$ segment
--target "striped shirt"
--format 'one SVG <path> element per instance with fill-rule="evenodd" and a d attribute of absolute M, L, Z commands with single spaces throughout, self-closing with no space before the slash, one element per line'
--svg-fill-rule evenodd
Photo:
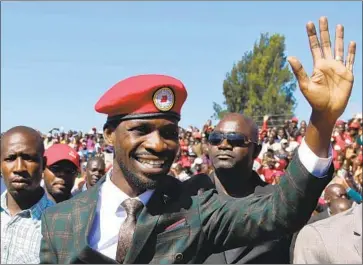
<path fill-rule="evenodd" d="M 1 196 L 1 264 L 39 264 L 40 261 L 39 257 L 41 237 L 41 215 L 45 209 L 55 204 L 55 203 L 48 199 L 45 192 L 43 196 L 37 203 L 30 208 L 22 211 L 13 216 L 11 216 L 7 206 L 6 200 L 7 190 Z"/>

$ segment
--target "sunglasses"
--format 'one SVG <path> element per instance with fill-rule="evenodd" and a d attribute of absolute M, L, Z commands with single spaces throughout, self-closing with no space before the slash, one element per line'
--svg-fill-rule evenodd
<path fill-rule="evenodd" d="M 230 145 L 235 146 L 245 147 L 249 145 L 251 143 L 258 144 L 258 143 L 251 141 L 246 135 L 235 133 L 223 133 L 215 131 L 209 135 L 209 136 L 208 140 L 211 145 L 218 145 L 222 143 L 224 139 L 226 139 Z"/>
<path fill-rule="evenodd" d="M 74 174 L 78 173 L 77 169 L 70 168 L 66 168 L 58 166 L 51 166 L 47 168 L 49 169 L 49 170 L 55 174 L 63 173 L 67 175 L 76 175 Z"/>

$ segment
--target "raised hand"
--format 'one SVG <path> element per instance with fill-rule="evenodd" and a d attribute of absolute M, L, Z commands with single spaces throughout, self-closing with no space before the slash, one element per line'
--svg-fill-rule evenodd
<path fill-rule="evenodd" d="M 326 17 L 321 17 L 319 21 L 320 35 L 320 44 L 317 36 L 315 26 L 313 22 L 309 22 L 306 27 L 313 59 L 314 67 L 313 73 L 310 78 L 297 58 L 293 57 L 288 57 L 289 62 L 298 81 L 301 91 L 311 106 L 313 110 L 319 117 L 323 119 L 331 125 L 342 115 L 347 105 L 352 89 L 354 79 L 353 70 L 356 48 L 355 42 L 350 42 L 346 59 L 344 64 L 344 27 L 341 25 L 337 25 L 336 29 L 334 51 L 333 57 L 328 26 L 328 21 Z"/>

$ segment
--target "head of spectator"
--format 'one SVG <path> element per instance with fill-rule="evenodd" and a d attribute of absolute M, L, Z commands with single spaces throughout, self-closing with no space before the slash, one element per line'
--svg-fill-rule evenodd
<path fill-rule="evenodd" d="M 335 170 L 338 170 L 342 168 L 345 158 L 343 154 L 339 154 L 337 157 L 337 158 L 334 162 L 333 160 Z"/>
<path fill-rule="evenodd" d="M 331 184 L 325 189 L 324 198 L 325 200 L 328 204 L 333 200 L 340 198 L 347 198 L 347 194 L 346 190 L 342 185 L 338 184 Z"/>
<path fill-rule="evenodd" d="M 280 127 L 279 129 L 278 127 L 277 135 L 279 139 L 287 139 L 287 136 L 285 132 L 284 128 Z"/>
<path fill-rule="evenodd" d="M 288 129 L 290 126 L 290 120 L 285 120 L 284 123 L 283 127 L 285 128 L 283 129 Z"/>
<path fill-rule="evenodd" d="M 298 122 L 298 118 L 296 117 L 294 117 L 291 119 L 290 128 L 297 128 Z"/>
<path fill-rule="evenodd" d="M 254 177 L 252 173 L 253 163 L 261 151 L 261 145 L 258 144 L 258 129 L 256 124 L 249 118 L 237 113 L 230 113 L 225 116 L 218 124 L 213 132 L 209 135 L 209 155 L 216 173 L 216 175 L 226 190 L 230 190 L 231 191 L 230 195 L 233 194 L 237 195 L 250 189 L 254 189 L 254 187 L 247 187 L 253 177 Z M 243 191 L 240 187 L 244 187 Z"/>
<path fill-rule="evenodd" d="M 44 182 L 46 189 L 48 193 L 54 200 L 57 203 L 67 200 L 71 198 L 71 192 L 75 182 L 75 180 L 79 172 L 80 164 L 80 158 L 76 151 L 67 145 L 63 144 L 57 144 L 52 146 L 46 150 L 45 155 L 47 159 L 47 168 L 44 173 Z"/>
<path fill-rule="evenodd" d="M 299 135 L 302 137 L 305 137 L 306 131 L 306 127 L 300 127 L 299 131 Z"/>
<path fill-rule="evenodd" d="M 40 185 L 43 173 L 46 163 L 46 159 L 44 156 L 44 148 L 43 141 L 40 134 L 35 130 L 31 128 L 23 126 L 18 126 L 12 128 L 3 134 L 1 138 L 1 174 L 4 180 L 5 185 L 7 188 L 7 206 L 9 209 L 11 215 L 14 215 L 22 210 L 29 209 L 39 201 L 44 196 L 44 190 Z"/>
<path fill-rule="evenodd" d="M 99 157 L 93 157 L 88 160 L 86 168 L 86 181 L 87 189 L 88 189 L 94 186 L 105 174 L 105 164 L 104 159 L 103 159 Z"/>
<path fill-rule="evenodd" d="M 360 126 L 359 122 L 355 121 L 352 121 L 349 125 L 348 127 L 349 133 L 350 136 L 354 138 L 355 137 L 358 135 L 358 132 L 360 128 Z"/>
<path fill-rule="evenodd" d="M 300 128 L 305 128 L 306 130 L 307 124 L 305 120 L 304 121 L 303 119 L 300 123 Z"/>
<path fill-rule="evenodd" d="M 330 213 L 331 215 L 335 215 L 339 213 L 343 212 L 351 208 L 352 206 L 352 201 L 344 198 L 339 198 L 332 200 L 330 203 L 329 210 L 330 208 Z"/>
<path fill-rule="evenodd" d="M 284 139 L 283 138 L 280 142 L 281 146 L 281 150 L 286 151 L 286 150 L 289 146 L 289 144 L 288 140 Z"/>
<path fill-rule="evenodd" d="M 268 137 L 268 144 L 272 145 L 273 144 L 275 143 L 275 139 L 276 139 L 274 135 L 270 134 Z"/>

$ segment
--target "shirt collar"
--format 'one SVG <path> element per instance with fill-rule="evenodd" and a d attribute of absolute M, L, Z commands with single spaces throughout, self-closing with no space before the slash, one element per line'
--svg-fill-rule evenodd
<path fill-rule="evenodd" d="M 111 213 L 117 213 L 120 209 L 120 207 L 121 203 L 130 198 L 130 197 L 118 188 L 111 180 L 112 173 L 112 169 L 107 172 L 105 181 L 102 188 L 102 199 L 104 204 L 109 206 L 107 207 Z M 132 199 L 136 199 L 140 201 L 145 205 L 147 204 L 154 192 L 154 190 L 146 190 L 145 192 L 134 198 Z"/>
<path fill-rule="evenodd" d="M 51 206 L 55 205 L 55 203 L 49 199 L 46 192 L 45 191 L 41 199 L 35 204 L 30 208 L 28 209 L 23 210 L 22 212 L 29 212 L 32 219 L 40 220 L 42 214 L 45 209 Z M 1 211 L 5 211 L 6 213 L 10 215 L 7 205 L 7 201 L 6 198 L 8 193 L 7 189 L 1 196 Z"/>

